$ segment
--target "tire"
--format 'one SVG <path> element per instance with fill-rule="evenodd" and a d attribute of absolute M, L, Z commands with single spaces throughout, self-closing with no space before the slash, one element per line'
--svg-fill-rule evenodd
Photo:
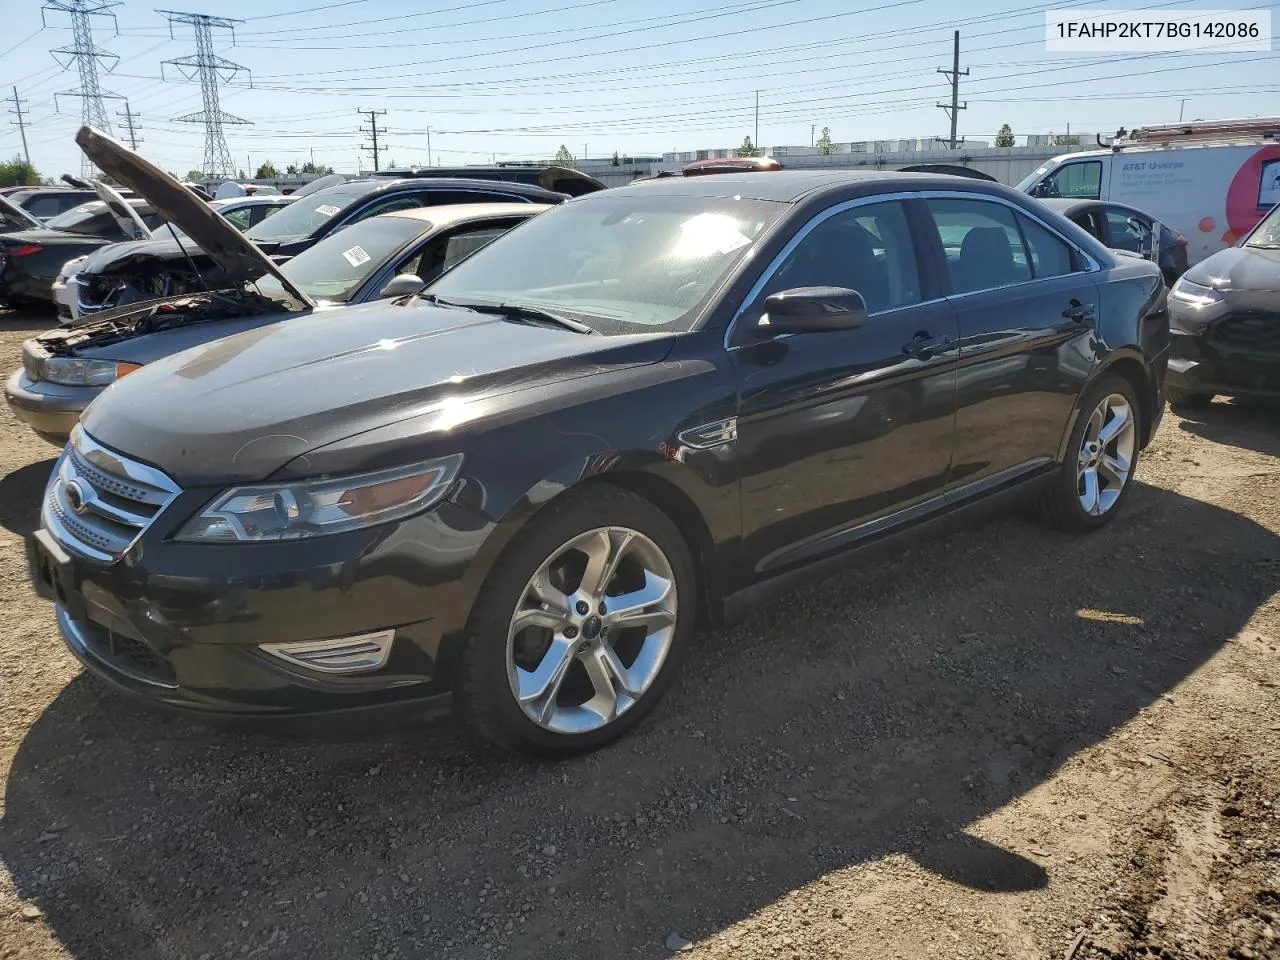
<path fill-rule="evenodd" d="M 461 655 L 454 709 L 469 728 L 489 743 L 515 753 L 540 757 L 567 757 L 592 751 L 626 734 L 644 718 L 671 684 L 694 629 L 697 599 L 696 580 L 688 546 L 671 519 L 650 502 L 627 491 L 601 484 L 572 495 L 533 519 L 499 559 L 475 602 Z M 656 599 L 642 607 L 654 622 L 623 628 L 615 619 L 619 607 L 599 615 L 619 594 Z M 606 554 L 617 567 L 600 592 L 587 589 L 590 556 Z M 609 719 L 609 695 L 601 690 L 614 690 L 616 715 Z M 587 609 L 573 598 L 594 598 Z M 516 613 L 530 626 L 516 629 Z M 523 706 L 516 689 L 523 691 L 528 702 Z M 550 694 L 528 699 L 541 688 Z M 594 569 L 610 569 L 608 561 Z"/>
<path fill-rule="evenodd" d="M 1087 532 L 1100 528 L 1112 520 L 1129 494 L 1140 453 L 1141 410 L 1135 389 L 1129 381 L 1115 374 L 1104 374 L 1084 396 L 1071 431 L 1063 464 L 1041 495 L 1037 511 L 1044 522 L 1068 532 Z M 1111 404 L 1111 417 L 1122 406 L 1128 410 L 1128 425 L 1103 446 L 1095 440 L 1114 421 L 1104 414 L 1099 422 L 1094 420 L 1104 402 Z M 1122 482 L 1116 483 L 1116 453 L 1129 463 Z M 1087 477 L 1091 462 L 1094 475 L 1092 508 L 1085 506 L 1090 501 Z M 1086 443 L 1097 449 L 1085 449 Z"/>
<path fill-rule="evenodd" d="M 1176 409 L 1202 409 L 1206 407 L 1212 402 L 1214 394 L 1198 393 L 1175 387 L 1166 387 L 1166 397 L 1170 406 Z"/>

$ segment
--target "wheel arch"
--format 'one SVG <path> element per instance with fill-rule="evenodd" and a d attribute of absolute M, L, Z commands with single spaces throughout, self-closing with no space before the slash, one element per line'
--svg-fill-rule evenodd
<path fill-rule="evenodd" d="M 1157 388 L 1142 354 L 1134 348 L 1122 348 L 1110 352 L 1098 365 L 1093 374 L 1078 393 L 1061 438 L 1058 454 L 1058 462 L 1065 462 L 1070 437 L 1081 408 L 1081 402 L 1105 375 L 1114 374 L 1123 378 L 1132 386 L 1138 399 L 1141 420 L 1140 449 L 1146 447 L 1152 437 L 1153 425 L 1157 422 L 1156 405 L 1159 401 Z"/>

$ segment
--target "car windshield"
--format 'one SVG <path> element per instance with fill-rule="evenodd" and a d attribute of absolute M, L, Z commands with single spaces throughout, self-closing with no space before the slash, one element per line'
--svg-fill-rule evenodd
<path fill-rule="evenodd" d="M 744 257 L 763 231 L 787 209 L 783 204 L 747 199 L 600 194 L 556 207 L 491 242 L 431 285 L 428 292 L 442 299 L 535 307 L 576 319 L 607 335 L 688 330 L 701 304 L 721 280 Z"/>
<path fill-rule="evenodd" d="M 100 234 L 107 221 L 102 218 L 110 213 L 105 203 L 101 201 L 92 201 L 75 207 L 46 221 L 45 226 L 50 229 L 67 232 L 94 235 Z"/>
<path fill-rule="evenodd" d="M 1245 243 L 1246 247 L 1259 247 L 1274 248 L 1280 245 L 1280 205 L 1276 205 L 1260 223 Z"/>
<path fill-rule="evenodd" d="M 334 190 L 330 189 L 296 200 L 280 211 L 245 231 L 245 235 L 254 241 L 285 243 L 307 238 L 360 197 L 367 195 L 367 191 Z"/>
<path fill-rule="evenodd" d="M 281 266 L 281 272 L 296 286 L 313 299 L 343 303 L 400 248 L 431 230 L 431 224 L 424 220 L 408 217 L 380 216 L 357 223 L 326 238 Z M 287 295 L 278 281 L 269 274 L 256 281 L 259 291 L 271 298 L 286 299 Z"/>

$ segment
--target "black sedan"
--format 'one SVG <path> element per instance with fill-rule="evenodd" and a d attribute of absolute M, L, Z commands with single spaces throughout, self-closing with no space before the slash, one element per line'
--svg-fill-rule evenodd
<path fill-rule="evenodd" d="M 1170 402 L 1186 407 L 1205 406 L 1215 395 L 1280 399 L 1280 206 L 1276 207 L 1234 247 L 1219 251 L 1189 270 L 1173 287 L 1168 298 L 1172 339 L 1168 390 Z"/>
<path fill-rule="evenodd" d="M 1109 248 L 1131 252 L 1158 263 L 1167 284 L 1172 285 L 1188 268 L 1187 237 L 1138 209 L 1123 204 L 1107 201 L 1068 198 L 1040 200 L 1047 206 L 1076 223 Z"/>
<path fill-rule="evenodd" d="M 0 301 L 12 305 L 54 303 L 53 284 L 66 262 L 89 254 L 103 247 L 133 238 L 103 200 L 95 200 L 80 205 L 45 222 L 43 227 L 0 233 Z M 126 200 L 149 228 L 159 227 L 161 219 L 144 200 L 135 198 Z"/>
<path fill-rule="evenodd" d="M 599 747 L 637 724 L 671 683 L 700 620 L 726 620 L 777 588 L 970 504 L 1001 496 L 1033 497 L 1047 522 L 1078 533 L 1102 529 L 1123 507 L 1139 456 L 1161 417 L 1168 332 L 1163 281 L 1153 263 L 1114 255 L 1077 227 L 1012 189 L 980 181 L 918 174 L 784 171 L 656 181 L 581 196 L 521 224 L 445 274 L 422 295 L 275 324 L 162 360 L 115 383 L 88 410 L 50 479 L 30 558 L 38 589 L 54 602 L 67 645 L 95 674 L 154 701 L 198 711 L 260 715 L 424 704 L 445 696 L 481 735 L 515 751 L 562 756 Z M 88 130 L 80 133 L 91 157 L 118 179 L 141 188 L 125 150 Z"/>

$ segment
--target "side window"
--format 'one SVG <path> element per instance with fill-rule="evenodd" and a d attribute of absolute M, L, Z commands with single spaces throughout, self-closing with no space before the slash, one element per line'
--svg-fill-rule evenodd
<path fill-rule="evenodd" d="M 162 216 L 155 212 L 149 212 L 139 211 L 139 216 L 150 230 L 154 231 L 160 229 L 164 224 L 164 220 Z"/>
<path fill-rule="evenodd" d="M 42 219 L 47 219 L 57 215 L 71 208 L 60 205 L 58 197 L 45 196 L 36 198 L 27 203 L 24 208 L 35 217 Z"/>
<path fill-rule="evenodd" d="M 1082 161 L 1071 163 L 1066 163 L 1042 182 L 1040 196 L 1050 198 L 1100 199 L 1101 187 L 1102 165 L 1100 161 Z"/>
<path fill-rule="evenodd" d="M 438 237 L 408 259 L 397 268 L 397 273 L 415 273 L 429 284 L 446 271 L 508 230 L 514 223 L 500 226 L 490 225 L 459 232 L 445 237 Z"/>
<path fill-rule="evenodd" d="M 1108 247 L 1144 254 L 1150 250 L 1151 227 L 1127 211 L 1111 207 L 1105 210 L 1104 215 L 1106 230 L 1106 237 L 1104 241 Z"/>
<path fill-rule="evenodd" d="M 251 225 L 258 223 L 283 209 L 284 205 L 270 204 L 262 204 L 250 208 L 251 216 Z"/>
<path fill-rule="evenodd" d="M 251 207 L 244 207 L 226 214 L 224 218 L 239 230 L 243 231 L 252 225 L 252 213 L 255 208 Z"/>
<path fill-rule="evenodd" d="M 931 198 L 926 201 L 942 242 L 954 292 L 961 293 L 1001 287 L 1031 280 L 1031 268 L 1012 210 L 1000 204 L 978 200 Z"/>
<path fill-rule="evenodd" d="M 410 194 L 385 198 L 375 201 L 357 213 L 348 223 L 355 223 L 381 214 L 399 210 L 413 209 L 427 205 L 427 194 Z"/>
<path fill-rule="evenodd" d="M 1018 220 L 1030 257 L 1035 278 L 1039 279 L 1066 275 L 1074 272 L 1072 249 L 1063 241 L 1039 224 L 1027 217 L 1019 215 Z"/>
<path fill-rule="evenodd" d="M 489 226 L 455 234 L 449 238 L 445 247 L 444 270 L 450 269 L 459 262 L 472 254 L 506 231 L 508 227 Z"/>
<path fill-rule="evenodd" d="M 762 298 L 787 289 L 811 286 L 834 286 L 854 289 L 862 295 L 870 313 L 920 303 L 921 289 L 914 250 L 904 208 L 899 202 L 883 202 L 859 206 L 831 216 L 819 223 L 805 236 L 774 273 L 762 291 Z"/>
<path fill-rule="evenodd" d="M 494 203 L 527 202 L 527 198 L 516 194 L 478 189 L 474 190 L 459 190 L 455 191 L 441 190 L 431 191 L 431 204 L 436 205 L 448 205 L 466 203 Z"/>

